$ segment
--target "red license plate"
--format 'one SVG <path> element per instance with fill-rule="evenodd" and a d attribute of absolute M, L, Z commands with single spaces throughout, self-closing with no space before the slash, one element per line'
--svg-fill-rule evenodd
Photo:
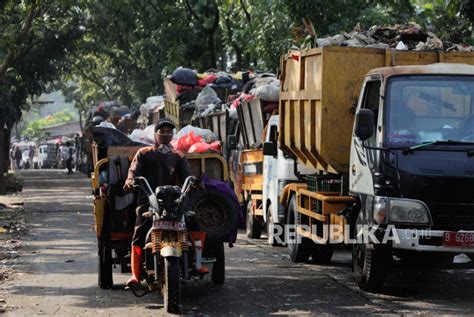
<path fill-rule="evenodd" d="M 181 231 L 186 230 L 186 227 L 185 222 L 180 222 L 166 221 L 156 220 L 153 225 L 153 228 L 158 229 L 166 230 Z"/>
<path fill-rule="evenodd" d="M 453 247 L 457 247 L 474 248 L 474 233 L 460 232 L 445 232 L 443 236 L 443 244 L 444 246 Z"/>

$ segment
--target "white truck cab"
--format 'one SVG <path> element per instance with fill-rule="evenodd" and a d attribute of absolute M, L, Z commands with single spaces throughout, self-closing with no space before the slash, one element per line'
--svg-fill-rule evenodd
<path fill-rule="evenodd" d="M 271 237 L 271 226 L 282 226 L 286 221 L 286 212 L 284 207 L 280 202 L 280 196 L 284 187 L 288 184 L 298 182 L 299 178 L 295 173 L 295 163 L 294 159 L 284 154 L 281 150 L 278 144 L 278 137 L 279 115 L 273 115 L 268 121 L 266 130 L 264 146 L 263 175 L 263 187 L 262 196 L 263 200 L 264 220 L 267 226 L 267 231 L 269 243 L 273 245 L 280 245 L 275 241 L 276 237 Z M 301 164 L 296 164 L 297 173 L 306 174 L 310 174 L 312 170 Z"/>

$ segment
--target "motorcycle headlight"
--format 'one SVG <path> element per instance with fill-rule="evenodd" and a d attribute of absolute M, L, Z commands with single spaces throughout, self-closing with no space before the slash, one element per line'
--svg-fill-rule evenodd
<path fill-rule="evenodd" d="M 394 199 L 390 199 L 389 204 L 388 221 L 395 223 L 425 224 L 431 224 L 431 218 L 428 209 L 425 204 L 419 201 L 413 200 Z"/>

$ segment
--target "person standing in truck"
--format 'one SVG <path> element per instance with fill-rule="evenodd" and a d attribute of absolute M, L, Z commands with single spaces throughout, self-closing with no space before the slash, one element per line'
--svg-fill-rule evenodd
<path fill-rule="evenodd" d="M 174 149 L 170 143 L 173 136 L 174 123 L 166 118 L 162 118 L 155 126 L 155 145 L 139 149 L 134 158 L 130 166 L 127 179 L 124 186 L 124 190 L 131 191 L 136 185 L 134 181 L 135 177 L 142 176 L 146 178 L 153 190 L 158 186 L 182 184 L 187 177 L 191 175 L 189 164 L 184 154 Z M 145 244 L 146 235 L 151 227 L 151 220 L 142 216 L 144 212 L 148 211 L 149 205 L 148 199 L 142 191 L 139 191 L 137 200 L 136 217 L 131 249 L 131 262 L 132 276 L 127 282 L 127 287 L 135 287 L 139 285 L 141 279 L 142 251 Z"/>

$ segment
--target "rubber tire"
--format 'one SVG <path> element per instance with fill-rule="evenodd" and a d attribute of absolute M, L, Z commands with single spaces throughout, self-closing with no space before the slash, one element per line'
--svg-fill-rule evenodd
<path fill-rule="evenodd" d="M 272 216 L 271 215 L 271 203 L 269 203 L 267 207 L 267 218 L 266 225 L 267 241 L 270 246 L 282 246 L 282 244 L 278 242 L 277 243 L 277 239 L 275 239 L 274 235 L 270 235 L 270 231 L 273 224 L 273 227 L 282 227 L 281 224 L 275 224 Z M 279 238 L 278 240 L 282 241 L 284 237 L 283 233 Z M 283 230 L 280 231 L 283 232 Z"/>
<path fill-rule="evenodd" d="M 296 263 L 307 262 L 310 256 L 313 242 L 309 238 L 301 237 L 301 243 L 291 243 L 292 239 L 286 238 L 289 255 L 291 260 Z M 299 216 L 296 210 L 296 199 L 294 195 L 293 195 L 288 205 L 287 225 L 292 226 L 300 223 Z M 295 237 L 298 241 L 297 235 L 295 232 Z"/>
<path fill-rule="evenodd" d="M 225 258 L 224 243 L 220 242 L 215 244 L 214 249 L 214 256 L 216 260 L 213 265 L 211 275 L 211 281 L 215 284 L 220 284 L 218 285 L 224 284 L 225 280 Z"/>
<path fill-rule="evenodd" d="M 100 288 L 105 289 L 111 289 L 113 285 L 112 258 L 112 250 L 110 246 L 107 246 L 107 243 L 103 243 L 105 244 L 99 247 L 98 256 L 98 284 Z"/>
<path fill-rule="evenodd" d="M 257 239 L 261 237 L 263 226 L 261 222 L 253 216 L 252 211 L 252 207 L 253 201 L 249 200 L 247 204 L 246 213 L 246 234 L 248 238 Z"/>
<path fill-rule="evenodd" d="M 352 264 L 355 277 L 360 289 L 369 292 L 379 292 L 382 288 L 386 275 L 391 253 L 389 249 L 375 245 L 374 248 L 367 248 L 367 244 L 353 244 L 352 249 Z M 357 224 L 362 222 L 361 219 L 361 215 L 359 214 L 356 220 L 356 225 L 353 225 L 352 235 L 356 233 Z M 359 263 L 361 259 L 364 263 Z"/>
<path fill-rule="evenodd" d="M 180 268 L 179 258 L 175 257 L 165 257 L 164 260 L 164 264 L 165 282 L 163 286 L 163 295 L 164 307 L 167 313 L 176 314 L 180 314 L 181 298 Z"/>
<path fill-rule="evenodd" d="M 311 252 L 311 257 L 312 259 L 315 264 L 329 264 L 331 261 L 333 254 L 334 249 L 332 245 L 314 243 Z"/>
<path fill-rule="evenodd" d="M 206 189 L 201 189 L 190 192 L 183 202 L 182 208 L 186 211 L 195 211 L 201 230 L 206 232 L 206 241 L 217 242 L 226 241 L 232 233 L 237 228 L 239 207 L 238 203 L 224 193 L 212 188 L 204 188 Z M 202 214 L 200 211 L 199 206 L 204 206 L 209 203 L 213 204 L 213 207 L 217 207 L 217 211 L 221 215 L 226 215 L 227 217 L 224 216 L 224 222 L 214 226 L 214 227 L 207 225 L 201 221 Z"/>

